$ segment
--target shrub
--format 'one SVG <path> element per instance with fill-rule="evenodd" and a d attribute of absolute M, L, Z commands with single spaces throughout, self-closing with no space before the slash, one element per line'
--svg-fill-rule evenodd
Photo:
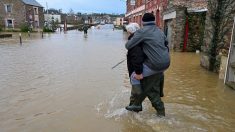
<path fill-rule="evenodd" d="M 0 32 L 3 31 L 3 25 L 0 24 Z"/>
<path fill-rule="evenodd" d="M 53 30 L 48 28 L 49 27 L 44 27 L 43 30 L 43 32 L 55 32 Z"/>
<path fill-rule="evenodd" d="M 24 24 L 20 26 L 20 31 L 22 32 L 26 32 L 31 31 L 30 26 L 26 24 Z"/>

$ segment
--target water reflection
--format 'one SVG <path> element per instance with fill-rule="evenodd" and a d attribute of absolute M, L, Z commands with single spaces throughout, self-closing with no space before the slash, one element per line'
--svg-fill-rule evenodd
<path fill-rule="evenodd" d="M 235 107 L 233 101 L 235 98 L 235 91 L 231 90 L 231 89 L 224 86 L 222 80 L 218 80 L 218 75 L 214 73 L 209 72 L 201 68 L 199 64 L 200 57 L 201 56 L 193 53 L 171 53 L 172 61 L 171 68 L 166 72 L 166 76 L 165 91 L 166 96 L 164 100 L 166 104 L 166 111 L 167 115 L 165 119 L 160 119 L 155 116 L 155 110 L 151 106 L 150 101 L 146 100 L 144 103 L 144 111 L 137 114 L 133 113 L 128 113 L 122 109 L 128 102 L 124 100 L 128 98 L 130 91 L 128 91 L 124 88 L 130 89 L 127 75 L 125 75 L 124 86 L 121 93 L 112 98 L 116 101 L 109 102 L 116 105 L 114 107 L 110 107 L 107 112 L 106 118 L 111 118 L 121 120 L 120 122 L 128 120 L 133 124 L 139 124 L 136 126 L 146 129 L 150 128 L 154 131 L 223 131 L 233 131 L 235 128 L 235 112 L 233 111 Z"/>

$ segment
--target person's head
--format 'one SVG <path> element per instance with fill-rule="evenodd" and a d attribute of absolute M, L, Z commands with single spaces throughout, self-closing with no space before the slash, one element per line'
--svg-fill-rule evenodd
<path fill-rule="evenodd" d="M 126 28 L 126 29 L 129 34 L 133 34 L 134 33 L 138 30 L 140 29 L 140 28 L 139 24 L 135 23 L 131 23 L 127 25 Z"/>
<path fill-rule="evenodd" d="M 142 21 L 145 22 L 155 21 L 155 15 L 154 17 L 153 13 L 145 13 L 142 18 Z"/>

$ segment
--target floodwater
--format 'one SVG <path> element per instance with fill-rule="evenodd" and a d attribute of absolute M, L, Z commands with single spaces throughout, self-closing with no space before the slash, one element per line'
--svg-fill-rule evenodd
<path fill-rule="evenodd" d="M 92 132 L 96 131 L 105 132 L 180 132 L 205 132 L 209 131 L 218 132 L 235 132 L 235 91 L 223 85 L 222 81 L 218 79 L 218 75 L 207 71 L 200 67 L 200 54 L 188 53 L 181 53 L 171 52 L 172 63 L 170 69 L 166 72 L 165 87 L 165 95 L 164 99 L 166 110 L 166 118 L 158 118 L 148 99 L 143 103 L 144 108 L 143 112 L 137 113 L 128 112 L 124 108 L 129 102 L 130 86 L 125 62 L 114 69 L 111 69 L 114 65 L 126 58 L 125 57 L 126 52 L 124 45 L 127 38 L 125 33 L 119 30 L 112 31 L 112 28 L 106 26 L 99 29 L 89 30 L 87 38 L 82 32 L 76 31 L 69 31 L 66 33 L 44 34 L 43 40 L 39 34 L 32 34 L 30 39 L 27 35 L 23 35 L 23 44 L 21 47 L 18 42 L 18 35 L 15 33 L 13 39 L 8 39 L 0 40 L 0 132 Z"/>

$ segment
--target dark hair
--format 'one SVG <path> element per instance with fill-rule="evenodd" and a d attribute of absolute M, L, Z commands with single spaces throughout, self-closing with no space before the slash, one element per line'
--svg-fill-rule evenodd
<path fill-rule="evenodd" d="M 155 21 L 155 15 L 154 17 L 153 13 L 145 13 L 142 19 L 143 22 Z"/>

